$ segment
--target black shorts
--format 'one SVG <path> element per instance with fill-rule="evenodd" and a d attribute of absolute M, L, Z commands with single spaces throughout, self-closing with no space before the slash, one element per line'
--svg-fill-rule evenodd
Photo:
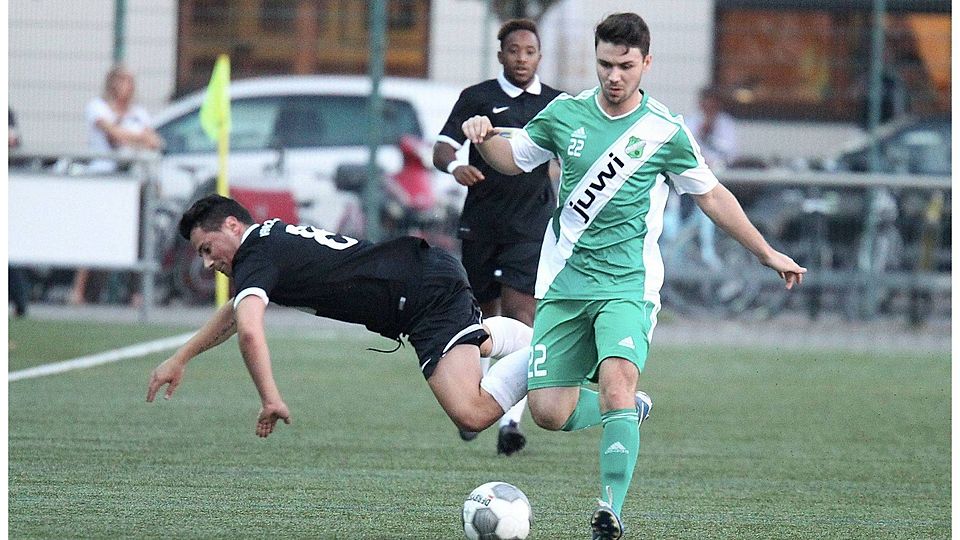
<path fill-rule="evenodd" d="M 481 311 L 466 279 L 466 275 L 460 263 L 452 256 L 437 248 L 431 248 L 425 257 L 426 261 L 422 282 L 413 285 L 410 293 L 412 314 L 408 339 L 418 355 L 421 371 L 426 379 L 430 378 L 443 356 L 456 345 L 463 344 L 479 345 L 489 337 L 481 324 Z"/>
<path fill-rule="evenodd" d="M 462 261 L 477 300 L 482 304 L 501 297 L 501 284 L 506 285 L 522 293 L 534 295 L 537 271 L 541 247 L 541 242 L 500 243 L 472 240 L 462 240 Z"/>

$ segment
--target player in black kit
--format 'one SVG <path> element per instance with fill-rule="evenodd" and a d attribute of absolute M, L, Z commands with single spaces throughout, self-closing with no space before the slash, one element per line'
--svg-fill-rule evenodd
<path fill-rule="evenodd" d="M 470 290 L 464 270 L 455 258 L 417 238 L 407 237 L 375 244 L 307 226 L 288 224 L 275 218 L 256 225 L 247 210 L 234 200 L 214 194 L 195 202 L 180 220 L 179 231 L 196 249 L 207 267 L 232 277 L 236 296 L 217 311 L 195 336 L 151 373 L 146 400 L 152 403 L 159 389 L 165 385 L 167 399 L 181 382 L 188 361 L 237 333 L 240 350 L 262 401 L 256 428 L 257 436 L 267 437 L 280 419 L 290 424 L 290 413 L 273 379 L 270 355 L 264 332 L 264 316 L 268 302 L 296 308 L 319 316 L 362 325 L 396 341 L 405 335 L 419 357 L 420 369 L 441 406 L 459 428 L 480 431 L 493 423 L 525 395 L 531 328 L 507 317 L 492 317 L 481 322 L 479 307 Z M 484 377 L 481 373 L 479 355 L 503 357 Z"/>
<path fill-rule="evenodd" d="M 541 82 L 536 73 L 541 55 L 539 38 L 535 22 L 524 19 L 505 21 L 497 35 L 500 45 L 497 58 L 504 68 L 498 77 L 466 88 L 455 105 L 434 146 L 434 165 L 452 174 L 459 183 L 469 188 L 461 215 L 458 235 L 462 241 L 462 262 L 484 315 L 504 315 L 532 326 L 536 303 L 533 296 L 540 250 L 546 225 L 556 206 L 556 199 L 548 172 L 548 163 L 528 173 L 514 177 L 505 176 L 487 164 L 473 146 L 469 151 L 469 162 L 457 161 L 456 151 L 466 142 L 461 123 L 475 115 L 484 115 L 496 120 L 498 126 L 522 128 L 561 92 Z M 497 453 L 511 454 L 523 448 L 526 440 L 517 426 L 525 404 L 520 404 L 501 419 Z M 461 437 L 469 441 L 475 434 L 461 432 Z"/>

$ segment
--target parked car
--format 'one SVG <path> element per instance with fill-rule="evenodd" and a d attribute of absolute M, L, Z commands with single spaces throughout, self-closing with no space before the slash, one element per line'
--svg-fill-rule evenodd
<path fill-rule="evenodd" d="M 368 159 L 367 97 L 371 91 L 370 79 L 358 76 L 276 76 L 233 81 L 230 86 L 232 123 L 228 172 L 231 185 L 275 185 L 292 191 L 298 203 L 307 207 L 330 201 L 336 190 L 334 180 L 340 166 L 365 164 Z M 408 135 L 422 140 L 427 148 L 435 139 L 459 94 L 459 88 L 424 80 L 386 77 L 379 86 L 384 100 L 383 122 L 377 127 L 383 145 L 378 152 L 378 165 L 387 175 L 397 173 L 405 165 L 399 146 L 401 137 Z M 217 167 L 216 144 L 205 135 L 200 126 L 199 110 L 205 94 L 201 91 L 177 100 L 155 116 L 155 128 L 165 141 L 160 173 L 162 197 L 183 200 L 190 198 L 198 184 L 216 175 Z M 464 196 L 450 176 L 434 170 L 425 155 L 435 188 L 447 196 Z"/>
<path fill-rule="evenodd" d="M 367 108 L 371 85 L 367 78 L 354 76 L 273 76 L 231 82 L 231 128 L 228 173 L 232 196 L 243 202 L 257 219 L 265 219 L 264 212 L 279 216 L 277 208 L 297 217 L 290 219 L 350 235 L 365 236 L 363 192 L 367 180 L 368 142 Z M 432 166 L 431 146 L 459 95 L 459 88 L 427 81 L 387 77 L 380 85 L 385 113 L 377 128 L 381 144 L 376 162 L 383 173 L 381 219 L 384 235 L 420 234 L 449 249 L 455 214 L 459 212 L 466 189 Z M 160 165 L 161 227 L 172 229 L 159 231 L 161 268 L 158 281 L 162 299 L 204 300 L 213 294 L 212 273 L 203 269 L 190 246 L 176 237 L 171 225 L 190 201 L 215 190 L 213 179 L 219 169 L 216 145 L 201 129 L 198 113 L 205 94 L 199 91 L 174 102 L 155 116 L 155 128 L 165 142 Z"/>

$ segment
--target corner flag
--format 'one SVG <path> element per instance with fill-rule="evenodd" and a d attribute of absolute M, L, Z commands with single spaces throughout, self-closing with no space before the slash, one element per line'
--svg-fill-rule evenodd
<path fill-rule="evenodd" d="M 218 141 L 224 134 L 229 135 L 231 124 L 229 87 L 230 77 L 230 63 L 228 55 L 220 55 L 217 60 L 212 73 L 200 111 L 200 121 L 202 129 L 211 140 Z"/>
<path fill-rule="evenodd" d="M 221 54 L 216 61 L 199 114 L 201 127 L 207 136 L 218 143 L 218 172 L 216 186 L 217 193 L 223 196 L 229 196 L 229 189 L 227 179 L 227 168 L 229 149 L 229 136 L 231 124 L 230 97 L 229 93 L 230 73 L 230 61 L 228 55 Z M 216 305 L 221 306 L 227 301 L 229 293 L 229 286 L 228 279 L 224 275 L 216 273 Z"/>

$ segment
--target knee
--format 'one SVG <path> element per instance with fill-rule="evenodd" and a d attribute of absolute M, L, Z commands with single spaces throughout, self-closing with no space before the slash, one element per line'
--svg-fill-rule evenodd
<path fill-rule="evenodd" d="M 636 402 L 635 394 L 636 392 L 635 387 L 623 385 L 610 388 L 601 387 L 600 392 L 600 405 L 602 411 L 607 411 L 634 407 Z"/>
<path fill-rule="evenodd" d="M 457 426 L 459 428 L 465 431 L 482 431 L 488 428 L 493 422 L 486 418 L 482 418 L 477 414 L 471 414 L 465 413 L 463 414 L 455 414 L 450 417 Z"/>
<path fill-rule="evenodd" d="M 624 358 L 608 358 L 601 363 L 600 372 L 599 389 L 601 410 L 606 411 L 633 407 L 635 402 L 635 396 L 639 375 L 638 367 Z"/>
<path fill-rule="evenodd" d="M 555 431 L 560 430 L 566 423 L 570 414 L 564 414 L 564 411 L 560 411 L 555 407 L 550 407 L 539 404 L 535 405 L 532 401 L 528 401 L 531 417 L 538 426 L 544 429 Z"/>
<path fill-rule="evenodd" d="M 449 415 L 451 419 L 460 429 L 468 431 L 479 432 L 484 430 L 495 422 L 497 418 L 490 418 L 476 410 L 466 409 L 453 411 Z"/>

